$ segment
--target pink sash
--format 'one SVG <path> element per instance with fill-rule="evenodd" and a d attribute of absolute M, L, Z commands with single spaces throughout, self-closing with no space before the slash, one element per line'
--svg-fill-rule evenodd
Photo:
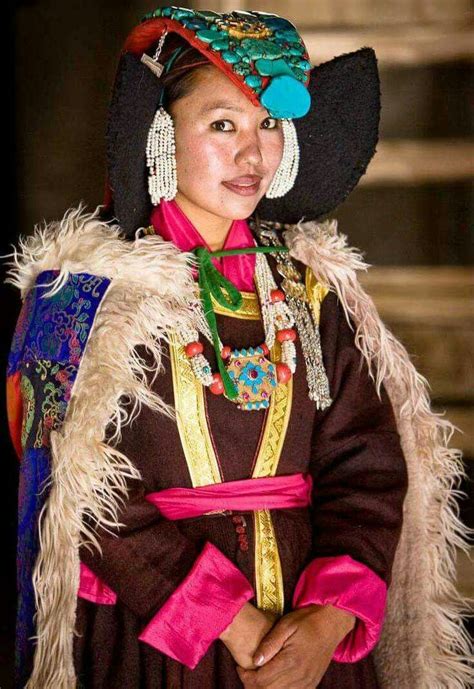
<path fill-rule="evenodd" d="M 296 473 L 296 474 L 238 480 L 214 484 L 193 488 L 171 488 L 148 494 L 144 497 L 156 507 L 166 519 L 175 520 L 222 512 L 228 510 L 238 511 L 267 509 L 305 507 L 311 503 L 312 478 L 310 474 Z M 80 573 L 79 596 L 97 604 L 114 605 L 117 598 L 116 593 L 111 589 L 83 563 L 80 564 Z"/>
<path fill-rule="evenodd" d="M 246 479 L 231 481 L 192 488 L 171 488 L 148 494 L 144 497 L 157 507 L 161 514 L 167 519 L 176 520 L 221 512 L 228 510 L 236 511 L 300 507 L 308 506 L 311 502 L 312 478 L 310 474 L 297 473 L 295 474 Z"/>

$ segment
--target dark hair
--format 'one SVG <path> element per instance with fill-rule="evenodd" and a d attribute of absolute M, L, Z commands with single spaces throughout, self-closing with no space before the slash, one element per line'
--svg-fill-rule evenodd
<path fill-rule="evenodd" d="M 187 41 L 177 34 L 172 34 L 165 39 L 165 45 L 159 58 L 159 62 L 163 64 L 172 57 L 173 53 L 178 49 L 181 49 L 167 73 L 163 73 L 160 79 L 164 88 L 163 106 L 167 109 L 177 100 L 184 97 L 190 93 L 195 83 L 196 72 L 201 68 L 212 65 L 205 55 L 195 48 L 189 45 Z"/>

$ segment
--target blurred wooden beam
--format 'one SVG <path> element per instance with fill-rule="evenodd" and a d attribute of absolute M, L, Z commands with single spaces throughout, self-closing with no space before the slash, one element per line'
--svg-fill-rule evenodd
<path fill-rule="evenodd" d="M 361 178 L 360 185 L 399 185 L 407 186 L 438 182 L 447 182 L 470 179 L 474 178 L 474 141 L 466 139 L 414 140 L 383 140 L 378 143 L 376 153 L 369 166 L 366 174 Z"/>
<path fill-rule="evenodd" d="M 418 66 L 456 61 L 471 61 L 474 57 L 474 29 L 466 24 L 452 25 L 440 24 L 420 25 L 394 26 L 378 28 L 373 28 L 334 30 L 303 30 L 303 35 L 312 63 L 317 64 L 330 60 L 337 55 L 357 50 L 364 46 L 370 46 L 375 50 L 380 67 L 403 66 Z"/>
<path fill-rule="evenodd" d="M 360 275 L 361 282 L 373 299 L 383 320 L 406 347 L 415 366 L 429 380 L 431 397 L 453 404 L 463 403 L 469 408 L 474 405 L 474 270 L 469 267 L 434 266 L 400 267 L 371 267 L 368 272 Z M 467 427 L 465 431 L 471 435 L 471 439 L 463 442 L 472 448 L 472 428 Z M 470 420 L 464 417 L 463 423 Z"/>
<path fill-rule="evenodd" d="M 355 0 L 196 0 L 191 4 L 198 9 L 212 9 L 220 12 L 235 10 L 254 10 L 278 14 L 287 18 L 299 27 L 351 26 L 377 25 L 377 26 L 421 23 L 467 21 L 470 13 L 470 0 L 397 0 L 371 0 L 367 1 Z"/>
<path fill-rule="evenodd" d="M 380 311 L 393 323 L 411 323 L 416 326 L 429 325 L 435 327 L 458 325 L 462 327 L 474 328 L 474 268 L 466 266 L 372 266 L 367 272 L 360 275 L 361 282 L 373 297 Z"/>

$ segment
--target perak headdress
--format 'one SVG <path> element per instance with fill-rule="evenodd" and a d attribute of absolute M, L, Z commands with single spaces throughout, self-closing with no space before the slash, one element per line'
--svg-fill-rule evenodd
<path fill-rule="evenodd" d="M 176 57 L 176 52 L 163 64 L 158 61 L 168 34 L 175 33 L 203 54 L 203 65 L 207 61 L 222 70 L 256 106 L 265 106 L 270 116 L 283 120 L 284 146 L 283 157 L 265 197 L 259 203 L 256 210 L 260 219 L 292 224 L 301 219 L 314 220 L 335 208 L 357 184 L 374 153 L 378 137 L 380 106 L 379 79 L 375 54 L 371 48 L 362 48 L 311 68 L 304 41 L 292 23 L 278 15 L 248 11 L 223 13 L 168 6 L 147 14 L 126 39 L 119 63 L 110 106 L 107 136 L 108 175 L 105 204 L 107 212 L 115 216 L 126 233 L 133 236 L 137 228 L 148 225 L 152 206 L 162 198 L 173 199 L 177 187 L 172 119 L 163 107 L 163 86 L 159 78 Z"/>

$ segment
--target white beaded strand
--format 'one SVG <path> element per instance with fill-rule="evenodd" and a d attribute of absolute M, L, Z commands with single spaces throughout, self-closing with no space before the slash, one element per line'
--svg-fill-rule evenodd
<path fill-rule="evenodd" d="M 148 134 L 146 153 L 147 166 L 149 171 L 148 180 L 148 189 L 153 205 L 158 205 L 162 198 L 168 201 L 173 199 L 177 193 L 177 181 L 175 149 L 175 134 L 173 121 L 170 115 L 161 105 L 155 115 Z"/>
<path fill-rule="evenodd" d="M 282 158 L 269 187 L 265 195 L 268 198 L 276 198 L 284 196 L 294 185 L 299 168 L 300 152 L 296 129 L 292 119 L 282 119 L 282 126 L 284 142 Z"/>

